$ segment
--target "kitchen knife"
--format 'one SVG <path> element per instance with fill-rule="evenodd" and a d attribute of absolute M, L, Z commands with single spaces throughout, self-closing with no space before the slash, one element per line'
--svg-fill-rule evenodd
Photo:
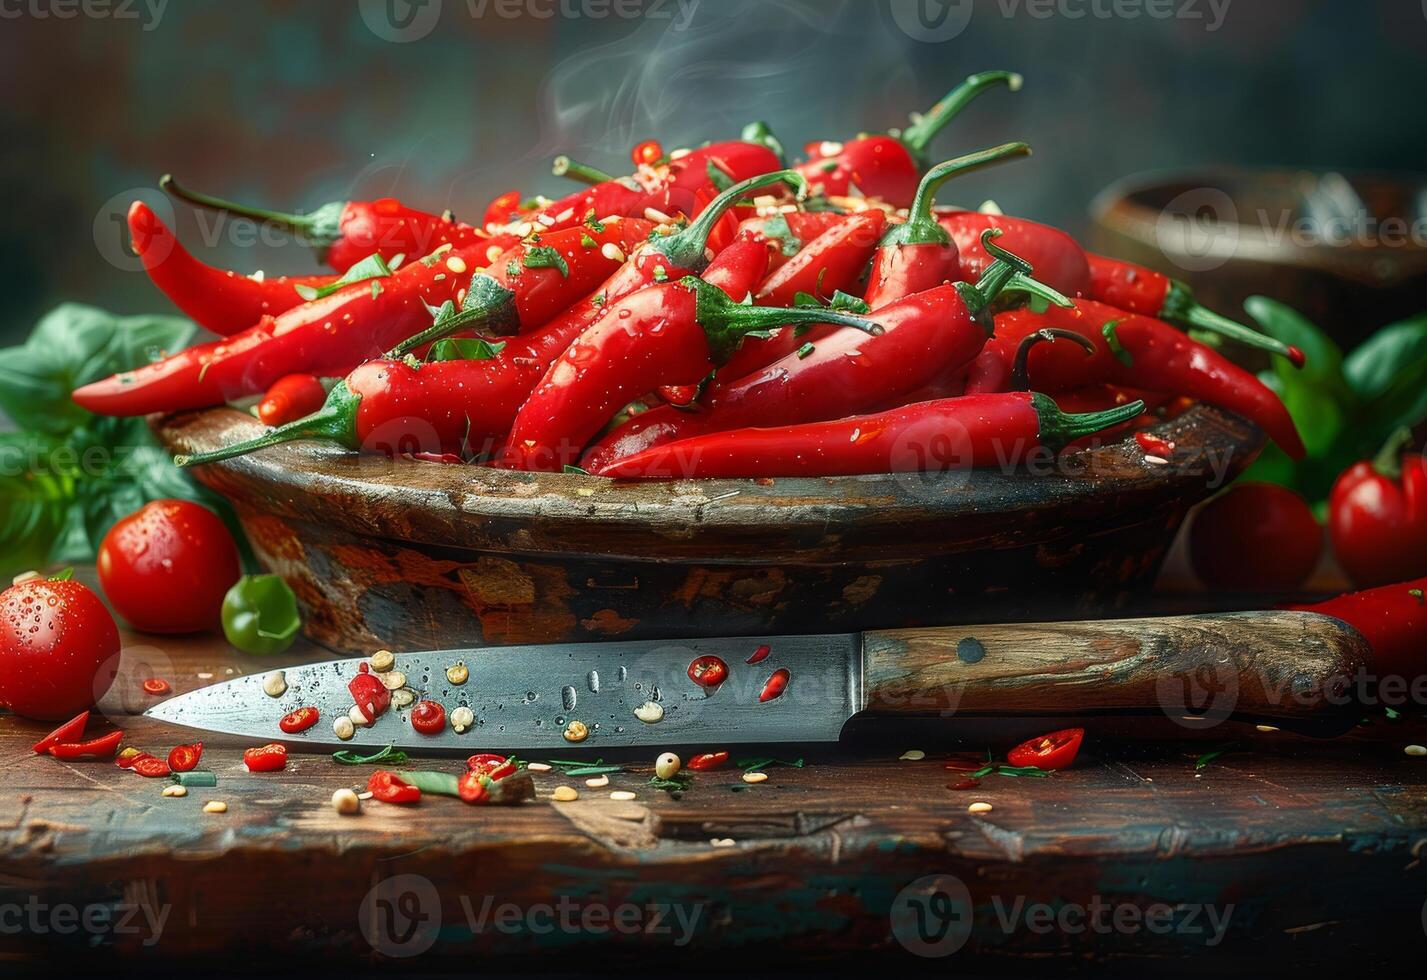
<path fill-rule="evenodd" d="M 186 693 L 149 708 L 145 716 L 201 730 L 315 749 L 396 747 L 438 751 L 594 749 L 660 745 L 835 741 L 853 715 L 938 716 L 948 719 L 1120 716 L 1153 717 L 1195 729 L 1233 719 L 1322 735 L 1341 734 L 1361 718 L 1352 685 L 1365 667 L 1369 648 L 1359 633 L 1337 620 L 1310 613 L 1275 611 L 1122 620 L 901 629 L 848 634 L 560 644 L 403 653 L 394 662 L 417 699 L 438 700 L 449 715 L 459 704 L 471 707 L 476 723 L 464 733 L 418 734 L 395 706 L 347 741 L 337 740 L 332 723 L 354 705 L 347 685 L 365 658 L 313 663 L 283 669 L 286 690 L 276 698 L 264 693 L 264 674 L 249 675 Z M 687 675 L 693 659 L 713 655 L 728 664 L 728 678 L 714 689 L 700 686 Z M 301 705 L 319 708 L 320 723 L 302 734 L 283 734 L 276 723 Z M 759 700 L 771 675 L 788 670 L 789 682 L 780 697 Z M 446 670 L 461 661 L 470 674 L 463 684 L 450 683 Z M 589 734 L 578 742 L 567 737 L 572 722 L 581 722 Z"/>

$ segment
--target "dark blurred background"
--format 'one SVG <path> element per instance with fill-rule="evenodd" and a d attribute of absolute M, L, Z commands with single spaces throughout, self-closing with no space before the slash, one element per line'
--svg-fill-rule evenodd
<path fill-rule="evenodd" d="M 946 196 L 972 206 L 991 196 L 1008 209 L 1084 231 L 1090 198 L 1113 178 L 1146 169 L 1223 163 L 1418 170 L 1427 148 L 1427 109 L 1422 70 L 1427 53 L 1427 11 L 1419 0 L 652 0 L 361 0 L 349 3 L 288 0 L 3 0 L 0 4 L 0 343 L 15 343 L 53 303 L 72 298 L 126 313 L 167 308 L 124 251 L 121 216 L 136 195 L 157 203 L 156 181 L 164 171 L 223 196 L 297 210 L 340 199 L 394 195 L 421 207 L 475 217 L 498 191 L 560 192 L 548 162 L 559 151 L 623 173 L 630 144 L 653 136 L 669 147 L 733 135 L 751 118 L 767 119 L 792 151 L 807 140 L 895 126 L 974 69 L 1006 68 L 1026 75 L 1022 93 L 988 92 L 935 145 L 942 157 L 1015 137 L 1033 143 L 1035 159 L 967 178 Z M 280 237 L 176 207 L 179 235 L 211 262 L 282 273 L 316 268 L 310 253 Z"/>

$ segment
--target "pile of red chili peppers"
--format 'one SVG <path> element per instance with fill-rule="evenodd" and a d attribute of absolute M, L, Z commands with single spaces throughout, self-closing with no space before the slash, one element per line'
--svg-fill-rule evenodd
<path fill-rule="evenodd" d="M 1054 452 L 1093 434 L 1143 425 L 1198 400 L 1245 415 L 1295 457 L 1304 448 L 1283 404 L 1253 375 L 1189 333 L 1252 346 L 1301 363 L 1301 353 L 1200 306 L 1182 284 L 1148 269 L 1087 252 L 1069 234 L 1028 219 L 936 205 L 947 184 L 966 172 L 1029 155 L 1026 143 L 1010 143 L 932 165 L 927 150 L 945 125 L 984 91 L 1021 86 L 1013 72 L 971 75 L 903 132 L 808 143 L 807 160 L 788 170 L 766 125 L 752 124 L 740 138 L 668 152 L 651 140 L 633 149 L 631 174 L 616 177 L 561 157 L 554 171 L 581 184 L 556 202 L 501 193 L 473 224 L 391 200 L 334 202 L 302 215 L 236 205 L 162 179 L 162 187 L 186 202 L 248 216 L 303 235 L 334 272 L 291 278 L 248 276 L 202 264 L 141 202 L 128 215 L 135 250 L 156 286 L 217 338 L 75 391 L 76 403 L 99 414 L 126 415 L 200 408 L 254 398 L 267 434 L 178 463 L 209 463 L 298 438 L 323 438 L 360 451 L 524 470 L 571 469 L 616 478 L 816 476 L 1017 464 L 1036 452 Z"/>

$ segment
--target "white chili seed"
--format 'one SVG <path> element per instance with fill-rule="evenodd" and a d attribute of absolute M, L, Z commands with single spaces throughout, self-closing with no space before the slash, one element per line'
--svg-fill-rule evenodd
<path fill-rule="evenodd" d="M 730 847 L 735 846 L 735 840 L 731 838 L 713 838 L 709 840 L 709 845 L 716 847 Z"/>
<path fill-rule="evenodd" d="M 681 758 L 676 754 L 668 752 L 662 754 L 656 759 L 655 771 L 657 778 L 668 780 L 678 773 L 682 767 Z"/>
<path fill-rule="evenodd" d="M 361 802 L 355 791 L 349 788 L 340 788 L 334 792 L 331 798 L 331 805 L 337 814 L 346 815 L 358 814 L 361 810 Z"/>
<path fill-rule="evenodd" d="M 756 771 L 754 772 L 747 772 L 743 774 L 742 778 L 745 783 L 760 783 L 768 780 L 768 775 L 766 772 Z"/>
<path fill-rule="evenodd" d="M 584 723 L 577 720 L 571 720 L 562 734 L 567 741 L 574 742 L 583 742 L 588 736 L 589 732 L 588 728 Z"/>
<path fill-rule="evenodd" d="M 368 716 L 362 707 L 354 705 L 348 710 L 348 717 L 353 725 L 365 727 L 372 724 L 373 719 Z"/>
<path fill-rule="evenodd" d="M 653 701 L 646 701 L 634 709 L 633 713 L 638 720 L 647 724 L 653 724 L 661 721 L 664 716 L 664 709 L 660 703 Z"/>
<path fill-rule="evenodd" d="M 29 570 L 16 575 L 12 580 L 12 585 L 18 585 L 30 581 L 42 578 L 41 573 L 35 570 Z"/>
<path fill-rule="evenodd" d="M 407 677 L 402 671 L 396 670 L 392 670 L 379 675 L 380 679 L 387 690 L 392 691 L 403 688 L 407 685 Z"/>
<path fill-rule="evenodd" d="M 209 801 L 204 804 L 203 809 L 205 813 L 221 814 L 227 812 L 228 807 L 225 801 Z"/>
<path fill-rule="evenodd" d="M 1419 744 L 1409 744 L 1404 749 L 1405 754 L 1409 756 L 1418 757 L 1427 756 L 1427 747 Z"/>
<path fill-rule="evenodd" d="M 186 787 L 182 785 L 170 785 L 163 788 L 161 796 L 170 798 L 186 796 L 188 791 Z"/>
<path fill-rule="evenodd" d="M 673 220 L 670 216 L 659 210 L 651 207 L 646 207 L 644 211 L 644 217 L 648 220 L 656 224 L 670 224 Z"/>
<path fill-rule="evenodd" d="M 284 670 L 274 670 L 265 675 L 262 682 L 262 689 L 267 696 L 274 698 L 281 697 L 287 690 Z"/>
<path fill-rule="evenodd" d="M 636 799 L 636 793 L 628 791 L 614 791 L 609 794 L 609 799 L 616 801 L 630 801 Z"/>
<path fill-rule="evenodd" d="M 602 774 L 597 776 L 586 779 L 585 784 L 588 788 L 595 789 L 602 788 L 608 785 L 610 781 L 607 775 Z"/>
<path fill-rule="evenodd" d="M 553 799 L 557 801 L 566 802 L 573 801 L 578 798 L 578 793 L 574 788 L 562 785 L 556 788 L 553 793 Z"/>
<path fill-rule="evenodd" d="M 452 255 L 446 261 L 445 265 L 452 273 L 459 274 L 464 273 L 468 268 L 466 263 L 460 256 Z"/>
<path fill-rule="evenodd" d="M 818 155 L 822 157 L 833 157 L 842 153 L 844 148 L 844 144 L 837 141 L 822 141 L 818 147 Z"/>
<path fill-rule="evenodd" d="M 488 262 L 494 262 L 503 254 L 504 250 L 503 248 L 497 245 L 491 245 L 486 252 L 486 257 Z"/>
<path fill-rule="evenodd" d="M 527 763 L 526 769 L 533 772 L 547 772 L 552 771 L 553 767 L 548 764 L 537 762 Z"/>
<path fill-rule="evenodd" d="M 372 670 L 382 672 L 390 670 L 394 665 L 395 660 L 394 655 L 390 650 L 383 649 L 374 653 L 370 659 L 369 664 Z"/>
<path fill-rule="evenodd" d="M 607 259 L 613 262 L 622 263 L 626 261 L 626 255 L 617 245 L 612 242 L 606 242 L 601 248 L 601 254 Z"/>
<path fill-rule="evenodd" d="M 455 685 L 460 685 L 465 683 L 469 676 L 469 670 L 463 662 L 458 662 L 448 667 L 446 671 L 446 677 L 449 683 Z"/>
<path fill-rule="evenodd" d="M 392 692 L 392 703 L 395 708 L 400 709 L 408 707 L 415 701 L 415 694 L 408 688 L 402 688 Z"/>
<path fill-rule="evenodd" d="M 449 717 L 454 731 L 459 734 L 463 733 L 473 725 L 475 720 L 474 713 L 470 707 L 462 705 L 452 710 Z"/>
<path fill-rule="evenodd" d="M 350 740 L 355 734 L 355 725 L 347 715 L 341 715 L 336 718 L 333 723 L 333 730 L 336 737 L 342 741 Z"/>
<path fill-rule="evenodd" d="M 1162 457 L 1154 455 L 1146 454 L 1144 457 L 1144 463 L 1151 465 L 1168 465 L 1168 461 Z"/>
<path fill-rule="evenodd" d="M 1278 732 L 1280 729 L 1276 726 L 1264 724 L 1255 725 L 1257 731 L 1267 733 Z"/>
<path fill-rule="evenodd" d="M 905 751 L 899 758 L 900 760 L 911 761 L 919 761 L 925 759 L 925 752 L 917 749 Z"/>
<path fill-rule="evenodd" d="M 967 808 L 969 813 L 978 814 L 991 812 L 993 808 L 992 804 L 982 801 L 971 803 Z"/>

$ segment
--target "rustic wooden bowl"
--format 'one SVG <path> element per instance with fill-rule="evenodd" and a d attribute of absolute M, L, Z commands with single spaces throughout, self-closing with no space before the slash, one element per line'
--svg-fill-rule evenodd
<path fill-rule="evenodd" d="M 1263 435 L 1250 422 L 1210 407 L 1197 406 L 1154 430 L 1180 447 L 1168 465 L 1149 465 L 1133 440 L 1061 454 L 1050 473 L 971 471 L 809 479 L 617 482 L 581 475 L 523 473 L 359 455 L 314 442 L 295 443 L 198 469 L 198 478 L 232 501 L 260 560 L 296 590 L 310 639 L 342 653 L 573 640 L 838 631 L 1107 610 L 1151 582 L 1187 510 L 1245 467 L 1262 447 Z M 155 423 L 160 439 L 174 452 L 204 452 L 258 434 L 260 423 L 233 409 L 170 416 Z"/>

